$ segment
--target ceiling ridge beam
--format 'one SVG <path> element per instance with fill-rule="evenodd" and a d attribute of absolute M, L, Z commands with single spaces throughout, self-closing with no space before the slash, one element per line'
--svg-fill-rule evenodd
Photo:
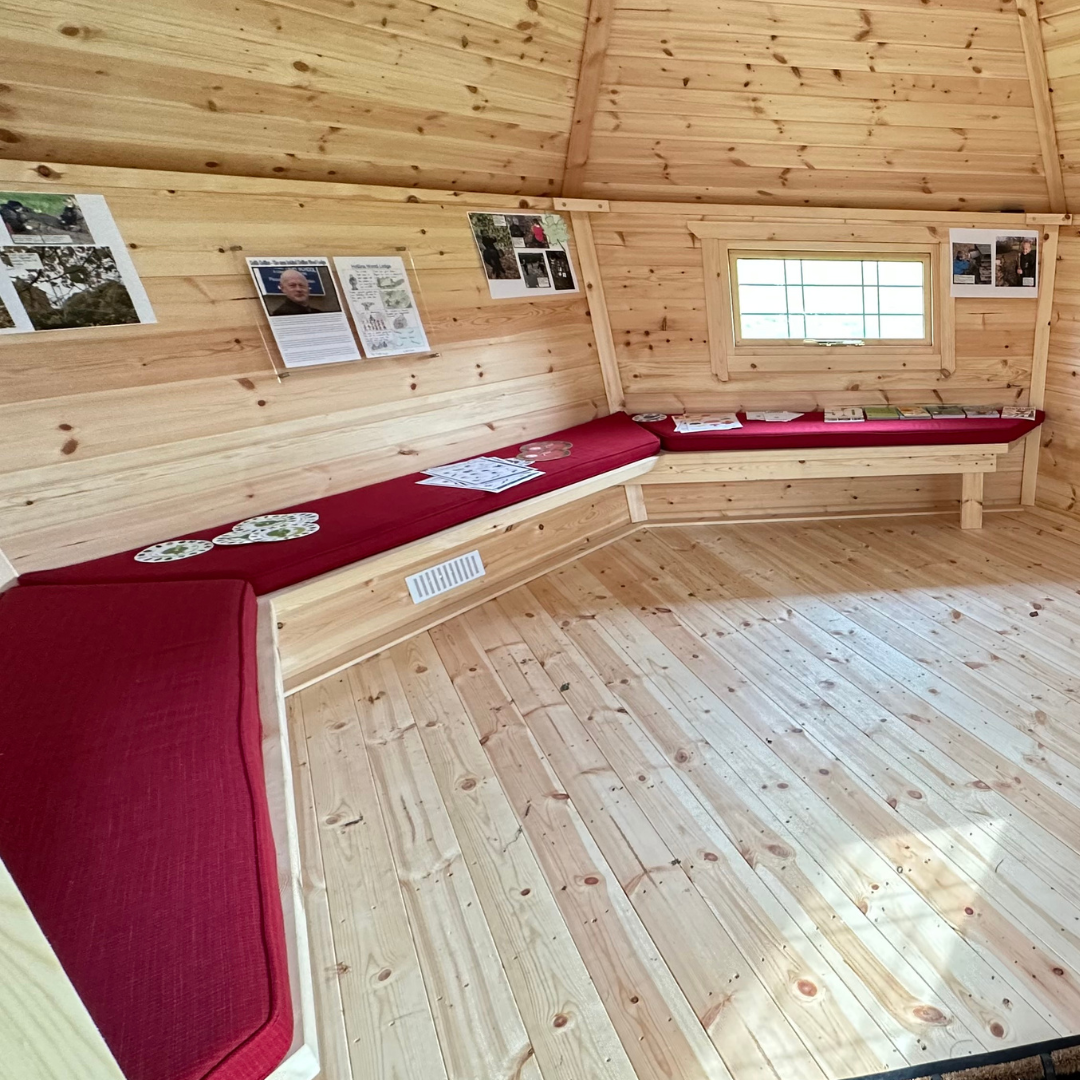
<path fill-rule="evenodd" d="M 1037 0 L 1015 0 L 1016 7 L 1034 109 L 1050 209 L 1054 213 L 1067 213 L 1067 207 L 1061 162 L 1059 151 Z"/>
<path fill-rule="evenodd" d="M 585 169 L 588 160 L 595 116 L 599 99 L 605 60 L 611 33 L 614 11 L 614 0 L 590 0 L 588 20 L 583 45 L 577 88 L 569 135 L 561 193 L 563 197 L 578 197 L 583 189 Z"/>

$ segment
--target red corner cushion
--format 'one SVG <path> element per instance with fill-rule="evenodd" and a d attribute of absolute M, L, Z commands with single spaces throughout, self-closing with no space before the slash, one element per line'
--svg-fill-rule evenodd
<path fill-rule="evenodd" d="M 254 649 L 255 599 L 249 587 L 239 581 L 15 588 L 0 598 L 0 854 L 128 1080 L 262 1080 L 283 1058 L 291 1044 L 292 1020 L 284 932 L 263 774 Z"/>
<path fill-rule="evenodd" d="M 1044 414 L 1039 412 L 1035 421 L 1000 419 L 953 419 L 866 421 L 854 423 L 825 423 L 823 413 L 817 411 L 788 422 L 749 421 L 742 412 L 738 415 L 743 427 L 724 431 L 678 434 L 672 419 L 642 425 L 659 437 L 664 450 L 673 452 L 909 446 L 916 445 L 949 445 L 1011 442 L 1024 436 L 1043 422 Z"/>
<path fill-rule="evenodd" d="M 417 485 L 424 475 L 418 473 L 286 508 L 283 512 L 314 511 L 320 515 L 320 532 L 292 541 L 225 547 L 175 563 L 157 564 L 135 563 L 132 551 L 70 566 L 27 574 L 21 580 L 26 584 L 77 582 L 151 581 L 238 578 L 249 581 L 258 595 L 268 593 L 480 516 L 654 455 L 660 449 L 660 440 L 621 412 L 544 436 L 573 443 L 569 457 L 536 463 L 546 475 L 499 494 Z M 207 540 L 228 529 L 228 524 L 183 536 Z M 494 456 L 514 456 L 522 441 L 488 452 Z"/>

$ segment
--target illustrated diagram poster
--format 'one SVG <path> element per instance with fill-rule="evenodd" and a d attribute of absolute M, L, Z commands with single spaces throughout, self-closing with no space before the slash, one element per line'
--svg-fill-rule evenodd
<path fill-rule="evenodd" d="M 950 238 L 952 262 L 951 295 L 962 297 L 999 296 L 1034 297 L 1038 295 L 1038 231 L 1008 230 L 950 229 Z"/>
<path fill-rule="evenodd" d="M 335 257 L 334 262 L 366 356 L 371 358 L 428 352 L 430 348 L 403 259 L 396 256 Z"/>
<path fill-rule="evenodd" d="M 248 257 L 247 262 L 285 368 L 296 368 L 357 360 L 361 357 L 326 257 Z"/>
<path fill-rule="evenodd" d="M 528 297 L 577 292 L 578 284 L 570 256 L 569 231 L 565 218 L 557 213 L 517 214 L 470 212 L 470 223 L 492 298 Z"/>
<path fill-rule="evenodd" d="M 0 334 L 157 322 L 154 312 L 132 261 L 103 196 L 52 192 L 0 192 Z"/>

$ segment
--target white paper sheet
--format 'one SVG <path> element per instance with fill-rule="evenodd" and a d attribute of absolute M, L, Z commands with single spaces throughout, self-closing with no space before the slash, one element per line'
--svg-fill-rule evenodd
<path fill-rule="evenodd" d="M 327 257 L 248 257 L 247 261 L 257 292 L 285 367 L 294 368 L 359 360 L 361 356 L 342 304 Z"/>
<path fill-rule="evenodd" d="M 953 297 L 1037 297 L 1038 291 L 1039 232 L 1025 230 L 965 229 L 950 229 L 952 265 L 950 292 Z"/>
<path fill-rule="evenodd" d="M 569 229 L 563 214 L 543 213 L 471 212 L 468 217 L 492 298 L 534 298 L 547 295 L 570 294 L 579 290 L 570 254 Z"/>
<path fill-rule="evenodd" d="M 0 192 L 0 333 L 15 333 L 157 322 L 154 311 L 103 195 L 56 192 Z"/>
<path fill-rule="evenodd" d="M 403 259 L 396 256 L 375 256 L 371 257 L 334 257 L 334 263 L 366 356 L 370 358 L 410 354 L 431 351 Z"/>

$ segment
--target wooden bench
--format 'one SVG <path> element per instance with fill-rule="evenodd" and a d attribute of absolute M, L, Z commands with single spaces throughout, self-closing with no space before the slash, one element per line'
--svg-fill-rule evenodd
<path fill-rule="evenodd" d="M 960 474 L 962 478 L 961 509 L 961 528 L 977 529 L 982 527 L 984 474 L 997 471 L 998 459 L 1023 440 L 1013 442 L 958 445 L 922 445 L 902 447 L 874 447 L 723 451 L 661 452 L 651 470 L 636 481 L 637 485 L 684 483 L 709 483 L 763 480 L 790 480 L 880 476 Z M 643 500 L 631 494 L 630 499 L 643 506 Z"/>

